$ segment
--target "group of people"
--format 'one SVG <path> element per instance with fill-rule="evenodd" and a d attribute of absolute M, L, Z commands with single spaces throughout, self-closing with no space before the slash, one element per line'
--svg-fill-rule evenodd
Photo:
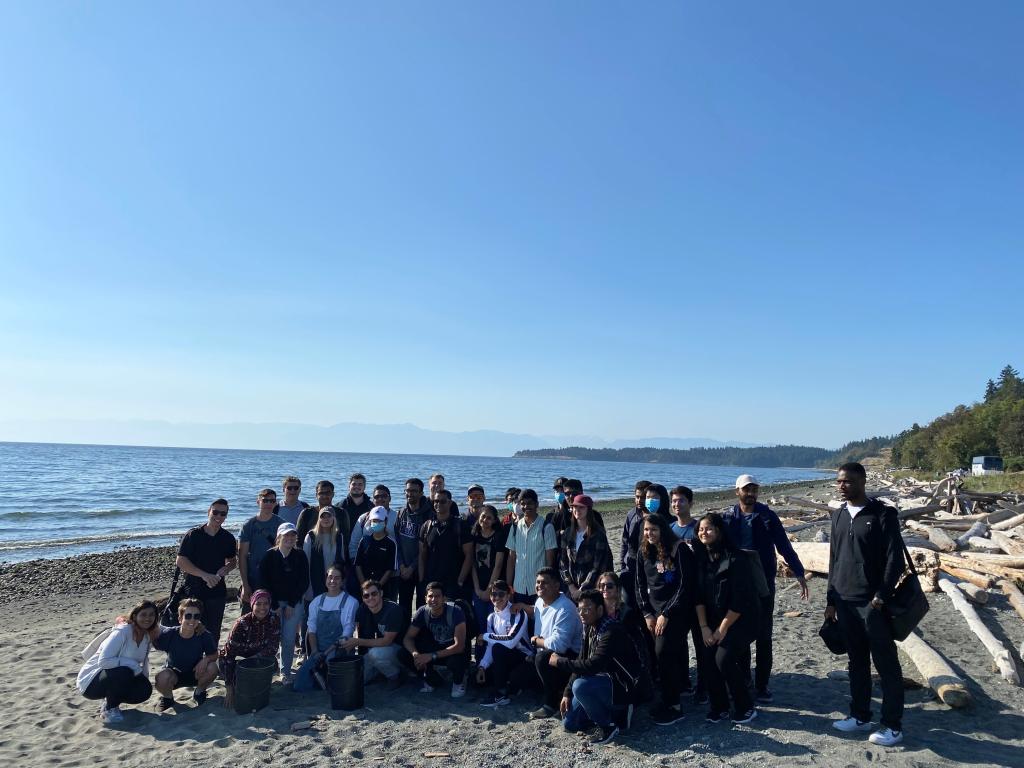
<path fill-rule="evenodd" d="M 166 665 L 155 677 L 161 711 L 174 706 L 174 689 L 188 687 L 197 706 L 218 674 L 226 685 L 225 706 L 233 704 L 237 660 L 256 656 L 278 658 L 283 683 L 300 692 L 317 686 L 326 662 L 341 656 L 361 655 L 366 684 L 378 679 L 394 690 L 415 676 L 425 694 L 451 682 L 450 697 L 462 698 L 471 681 L 487 692 L 482 705 L 501 708 L 526 689 L 535 689 L 542 701 L 529 718 L 561 717 L 567 730 L 594 730 L 593 742 L 606 743 L 629 725 L 636 705 L 650 703 L 652 722 L 666 727 L 684 718 L 683 696 L 707 708 L 708 722 L 750 723 L 774 696 L 770 687 L 777 554 L 783 558 L 808 599 L 804 569 L 776 513 L 758 501 L 759 484 L 750 474 L 736 478 L 734 507 L 692 518 L 693 491 L 640 480 L 623 526 L 617 569 L 601 515 L 578 479 L 560 477 L 554 482 L 555 507 L 543 515 L 534 489 L 507 489 L 502 510 L 487 502 L 484 487 L 471 485 L 461 511 L 440 474 L 405 481 L 405 506 L 395 511 L 389 488 L 377 484 L 368 496 L 363 474 L 350 476 L 347 496 L 336 506 L 331 481 L 317 483 L 315 506 L 300 502 L 301 480 L 284 477 L 282 501 L 271 487 L 257 493 L 257 512 L 243 523 L 237 538 L 224 527 L 229 502 L 219 498 L 209 506 L 207 522 L 184 535 L 175 562 L 185 578 L 174 626 L 161 626 L 155 604 L 143 602 L 96 643 L 77 681 L 86 698 L 101 699 L 104 722 L 118 722 L 122 703 L 141 703 L 151 696 L 147 657 L 152 646 L 167 652 Z M 904 568 L 895 512 L 865 495 L 866 472 L 854 462 L 839 469 L 837 486 L 846 503 L 833 514 L 826 620 L 838 621 L 849 645 L 851 714 L 833 725 L 843 732 L 870 730 L 873 743 L 891 746 L 903 739 L 901 670 L 884 608 Z M 239 568 L 241 613 L 222 644 L 220 638 L 227 593 L 224 577 Z M 882 677 L 883 702 L 881 728 L 871 723 L 871 657 Z M 696 680 L 690 676 L 691 641 Z M 295 669 L 296 648 L 304 660 Z"/>

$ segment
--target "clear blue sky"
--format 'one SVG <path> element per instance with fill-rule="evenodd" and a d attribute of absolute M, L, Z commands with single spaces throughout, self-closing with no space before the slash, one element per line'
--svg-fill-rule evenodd
<path fill-rule="evenodd" d="M 829 445 L 922 422 L 981 395 L 985 381 L 1008 362 L 1024 367 L 1019 289 L 1024 282 L 1024 3 L 892 2 L 888 3 L 273 3 L 3 3 L 0 7 L 0 365 L 0 419 L 68 417 L 220 421 L 411 422 L 433 429 L 712 437 Z"/>

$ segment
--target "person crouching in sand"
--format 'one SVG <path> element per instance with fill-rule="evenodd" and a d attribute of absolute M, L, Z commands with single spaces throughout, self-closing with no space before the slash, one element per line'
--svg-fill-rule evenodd
<path fill-rule="evenodd" d="M 191 598 L 181 602 L 178 609 L 179 627 L 163 627 L 153 646 L 165 652 L 167 657 L 164 669 L 157 673 L 155 685 L 161 696 L 157 706 L 159 711 L 165 711 L 174 705 L 173 690 L 182 687 L 193 687 L 193 699 L 198 707 L 207 700 L 207 688 L 218 675 L 217 663 L 218 655 L 214 636 L 201 624 L 202 603 L 197 599 Z"/>
<path fill-rule="evenodd" d="M 234 707 L 235 677 L 238 658 L 264 657 L 275 658 L 281 637 L 281 622 L 278 613 L 271 611 L 271 596 L 269 592 L 261 589 L 254 592 L 251 598 L 252 610 L 237 619 L 231 629 L 227 640 L 219 652 L 219 665 L 226 684 L 226 691 L 224 703 L 225 709 Z"/>
<path fill-rule="evenodd" d="M 133 608 L 127 619 L 119 617 L 113 628 L 80 670 L 76 683 L 78 690 L 89 700 L 103 699 L 99 714 L 106 725 L 123 722 L 123 715 L 119 707 L 124 703 L 139 704 L 148 700 L 152 693 L 152 686 L 148 677 L 148 657 L 153 642 L 159 634 L 157 606 L 151 601 L 144 601 Z"/>

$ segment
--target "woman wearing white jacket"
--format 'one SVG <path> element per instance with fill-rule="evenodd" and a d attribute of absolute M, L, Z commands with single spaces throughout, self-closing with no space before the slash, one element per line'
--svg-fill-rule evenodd
<path fill-rule="evenodd" d="M 152 686 L 149 680 L 148 657 L 153 641 L 159 634 L 157 605 L 150 601 L 144 601 L 133 608 L 126 621 L 120 619 L 82 668 L 77 676 L 77 688 L 89 700 L 103 699 L 99 713 L 105 724 L 119 723 L 124 719 L 120 709 L 121 703 L 140 704 L 152 695 Z"/>

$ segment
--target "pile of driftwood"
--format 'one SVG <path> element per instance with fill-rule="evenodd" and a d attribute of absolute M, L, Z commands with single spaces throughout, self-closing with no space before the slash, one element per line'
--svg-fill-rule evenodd
<path fill-rule="evenodd" d="M 925 483 L 908 478 L 894 479 L 885 473 L 870 473 L 868 493 L 897 508 L 905 540 L 925 591 L 945 593 L 991 656 L 1002 678 L 1018 686 L 1021 680 L 1015 656 L 983 623 L 974 606 L 987 604 L 991 591 L 999 588 L 1019 615 L 1024 617 L 1024 497 L 1011 493 L 980 493 L 964 489 L 962 477 L 952 475 L 936 483 Z M 837 500 L 822 501 L 793 497 L 770 499 L 790 535 L 816 528 L 812 541 L 794 541 L 794 547 L 807 571 L 827 575 L 829 556 L 828 532 L 831 512 L 842 504 Z M 945 660 L 919 634 L 913 634 L 900 645 L 944 703 L 957 707 L 968 705 L 971 698 L 963 682 Z M 788 570 L 780 558 L 780 572 L 788 575 Z M 1024 645 L 1017 654 L 1024 656 Z"/>

